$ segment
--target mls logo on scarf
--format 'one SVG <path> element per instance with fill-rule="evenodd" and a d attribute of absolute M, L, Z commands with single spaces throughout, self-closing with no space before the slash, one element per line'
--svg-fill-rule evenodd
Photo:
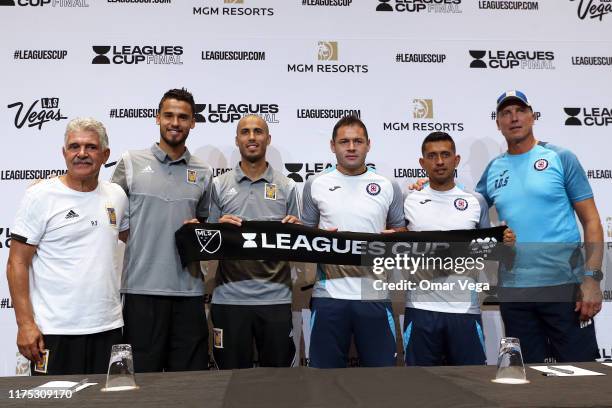
<path fill-rule="evenodd" d="M 221 234 L 219 230 L 195 229 L 196 236 L 200 245 L 202 249 L 199 251 L 201 252 L 205 251 L 210 254 L 213 254 L 218 251 L 221 246 L 222 241 Z"/>

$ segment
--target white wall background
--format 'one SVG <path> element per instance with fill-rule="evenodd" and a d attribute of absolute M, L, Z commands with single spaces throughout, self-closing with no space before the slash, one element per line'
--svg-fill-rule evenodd
<path fill-rule="evenodd" d="M 393 178 L 399 169 L 417 169 L 421 140 L 430 132 L 414 129 L 414 122 L 442 126 L 447 123 L 463 160 L 457 174 L 460 182 L 472 188 L 490 159 L 504 150 L 504 142 L 491 117 L 498 94 L 513 87 L 526 92 L 540 116 L 536 124 L 536 138 L 571 148 L 587 170 L 611 170 L 607 152 L 611 148 L 612 14 L 580 18 L 588 1 L 544 0 L 525 2 L 458 0 L 338 0 L 232 0 L 172 0 L 169 4 L 92 0 L 14 0 L 15 5 L 0 6 L 0 135 L 3 151 L 0 167 L 0 263 L 5 264 L 8 253 L 7 235 L 21 196 L 31 180 L 14 179 L 13 170 L 64 169 L 60 152 L 66 119 L 46 121 L 39 126 L 15 126 L 35 101 L 34 112 L 41 112 L 41 98 L 59 98 L 57 107 L 43 110 L 51 116 L 93 116 L 105 122 L 110 136 L 111 160 L 116 160 L 123 150 L 147 147 L 159 137 L 153 118 L 111 118 L 112 109 L 154 109 L 166 89 L 183 86 L 192 91 L 198 104 L 278 104 L 271 128 L 273 143 L 268 156 L 273 166 L 286 171 L 283 163 L 302 163 L 301 176 L 316 163 L 334 163 L 328 142 L 335 119 L 298 119 L 300 109 L 358 109 L 369 130 L 373 146 L 367 161 L 375 164 L 379 172 Z M 187 142 L 191 150 L 215 168 L 233 167 L 238 157 L 233 141 L 235 123 L 207 123 L 198 123 Z M 179 64 L 91 64 L 95 54 L 91 46 L 129 47 L 156 46 L 182 47 Z M 15 326 L 6 279 L 0 279 L 0 376 L 15 373 Z M 471 68 L 470 50 L 488 51 L 482 61 L 490 65 L 489 54 L 543 51 L 554 58 L 546 62 L 547 69 L 513 68 Z M 607 239 L 612 240 L 612 178 L 591 178 Z M 204 51 L 265 51 L 265 61 L 213 61 L 201 59 Z M 612 312 L 607 305 L 597 323 L 600 346 L 606 355 L 612 355 Z M 360 65 L 358 73 L 289 72 L 288 66 L 296 64 L 332 66 Z M 597 126 L 565 126 L 567 107 L 581 108 L 578 118 L 587 124 L 584 112 L 598 108 Z M 494 356 L 500 328 L 496 312 L 486 312 L 489 355 Z M 64 59 L 18 59 L 18 50 L 66 50 Z M 398 54 L 444 54 L 444 63 L 395 62 Z M 318 61 L 320 41 L 337 42 L 337 60 Z M 433 107 L 433 118 L 414 118 L 415 99 L 428 99 Z M 530 5 L 536 10 L 495 10 L 483 8 L 493 4 Z M 576 57 L 607 57 L 601 65 L 575 65 Z M 385 130 L 385 123 L 407 124 L 410 130 Z M 418 12 L 396 11 L 419 3 L 426 7 Z M 20 115 L 9 105 L 19 102 L 25 105 Z M 194 14 L 198 10 L 218 10 L 218 15 Z M 396 10 L 389 12 L 375 11 L 386 3 Z M 610 4 L 603 0 L 592 0 L 596 9 Z M 108 178 L 112 169 L 105 169 L 101 177 Z M 397 178 L 402 185 L 411 178 Z"/>

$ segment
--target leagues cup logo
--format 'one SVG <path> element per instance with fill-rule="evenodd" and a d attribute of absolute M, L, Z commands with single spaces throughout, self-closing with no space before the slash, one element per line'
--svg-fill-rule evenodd
<path fill-rule="evenodd" d="M 486 50 L 469 50 L 469 52 L 470 56 L 474 59 L 470 64 L 470 68 L 487 68 L 487 66 L 486 62 L 482 60 L 486 55 Z"/>
<path fill-rule="evenodd" d="M 202 248 L 200 252 L 206 251 L 207 253 L 212 254 L 218 251 L 221 245 L 221 235 L 219 230 L 196 229 L 195 231 L 197 239 L 200 244 Z"/>
<path fill-rule="evenodd" d="M 110 64 L 110 59 L 104 54 L 106 54 L 111 50 L 111 46 L 92 46 L 92 48 L 96 55 L 92 60 L 92 64 Z"/>
<path fill-rule="evenodd" d="M 285 163 L 285 168 L 289 174 L 285 175 L 296 182 L 304 182 L 303 178 L 299 173 L 304 165 L 303 163 Z"/>
<path fill-rule="evenodd" d="M 581 108 L 566 107 L 563 108 L 568 117 L 565 122 L 566 127 L 567 126 L 582 126 L 582 121 L 577 117 L 580 113 L 581 112 Z"/>
<path fill-rule="evenodd" d="M 245 241 L 243 243 L 243 248 L 257 248 L 257 244 L 255 241 L 255 239 L 257 235 L 256 233 L 242 233 L 242 235 Z"/>

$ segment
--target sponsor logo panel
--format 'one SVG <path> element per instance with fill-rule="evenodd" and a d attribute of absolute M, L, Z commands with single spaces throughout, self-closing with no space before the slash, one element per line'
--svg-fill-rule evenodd
<path fill-rule="evenodd" d="M 15 112 L 14 125 L 18 130 L 25 126 L 29 128 L 36 127 L 41 131 L 43 125 L 51 121 L 60 121 L 68 118 L 61 113 L 60 100 L 58 97 L 43 97 L 30 103 L 18 101 L 7 105 L 8 109 Z"/>
<path fill-rule="evenodd" d="M 155 45 L 145 44 L 143 45 L 93 45 L 92 49 L 95 55 L 90 63 L 100 65 L 135 65 L 139 64 L 168 65 L 183 65 L 182 57 L 184 52 L 182 45 Z"/>
<path fill-rule="evenodd" d="M 378 0 L 378 4 L 376 6 L 376 11 L 386 12 L 409 13 L 432 13 L 455 14 L 462 13 L 462 0 Z"/>
<path fill-rule="evenodd" d="M 88 0 L 2 0 L 0 2 L 0 6 L 10 6 L 33 7 L 39 7 L 70 8 L 74 8 L 78 7 L 83 8 L 89 7 L 89 3 Z"/>
<path fill-rule="evenodd" d="M 518 1 L 500 0 L 498 1 L 479 1 L 478 4 L 479 9 L 486 10 L 492 10 L 515 11 L 539 11 L 539 1 Z"/>
<path fill-rule="evenodd" d="M 591 127 L 595 126 L 600 127 L 612 125 L 612 107 L 564 107 L 563 109 L 567 117 L 565 121 L 565 126 L 584 126 Z"/>
<path fill-rule="evenodd" d="M 216 6 L 211 6 L 207 5 L 203 6 L 196 6 L 192 7 L 192 11 L 193 15 L 203 16 L 240 17 L 270 17 L 274 16 L 276 12 L 274 7 L 254 7 L 248 6 L 253 3 L 253 1 L 245 0 L 218 0 L 214 2 Z"/>
<path fill-rule="evenodd" d="M 195 118 L 196 122 L 203 123 L 232 123 L 238 121 L 243 117 L 247 115 L 256 115 L 261 117 L 269 124 L 275 124 L 279 123 L 279 119 L 278 115 L 280 110 L 278 104 L 274 103 L 196 103 Z"/>
<path fill-rule="evenodd" d="M 469 65 L 470 68 L 481 69 L 511 69 L 534 70 L 551 70 L 555 69 L 554 61 L 555 59 L 555 52 L 546 50 L 469 50 L 468 52 L 472 60 Z"/>
<path fill-rule="evenodd" d="M 612 13 L 612 2 L 609 0 L 570 0 L 568 1 L 576 3 L 577 17 L 581 20 L 586 20 L 603 21 L 604 17 L 608 16 L 608 14 Z"/>
<path fill-rule="evenodd" d="M 369 72 L 369 66 L 366 64 L 352 64 L 338 63 L 342 60 L 341 55 L 341 47 L 339 41 L 318 41 L 316 45 L 316 59 L 320 63 L 287 63 L 287 72 L 292 73 L 305 73 L 328 74 L 364 74 Z"/>
<path fill-rule="evenodd" d="M 431 132 L 435 131 L 454 132 L 460 132 L 464 131 L 464 123 L 457 121 L 441 121 L 435 120 L 434 99 L 418 98 L 412 100 L 411 110 L 410 115 L 413 121 L 397 121 L 383 122 L 383 130 L 388 131 L 420 131 Z"/>

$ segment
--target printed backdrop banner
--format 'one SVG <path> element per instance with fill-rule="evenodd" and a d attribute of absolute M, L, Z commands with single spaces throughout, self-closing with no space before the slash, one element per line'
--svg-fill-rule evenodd
<path fill-rule="evenodd" d="M 472 189 L 490 160 L 505 150 L 505 143 L 496 126 L 495 99 L 506 89 L 520 89 L 530 97 L 536 117 L 536 138 L 571 149 L 580 159 L 593 188 L 607 241 L 612 241 L 612 170 L 607 152 L 611 149 L 612 109 L 612 6 L 608 0 L 536 0 L 532 1 L 318 0 L 0 0 L 0 73 L 0 133 L 4 152 L 0 167 L 0 262 L 5 265 L 10 245 L 10 227 L 24 191 L 32 180 L 65 170 L 61 149 L 66 121 L 77 116 L 93 116 L 106 124 L 110 139 L 111 159 L 100 175 L 108 180 L 114 163 L 126 149 L 145 149 L 160 138 L 155 118 L 162 93 L 173 87 L 187 87 L 196 97 L 196 123 L 187 141 L 191 152 L 208 162 L 217 176 L 234 167 L 239 157 L 234 141 L 235 127 L 242 114 L 255 113 L 267 119 L 273 139 L 267 155 L 270 164 L 300 184 L 336 162 L 328 146 L 332 127 L 347 112 L 364 119 L 373 144 L 367 160 L 378 172 L 404 185 L 425 174 L 418 164 L 422 139 L 432 130 L 448 131 L 454 138 L 461 158 L 456 181 Z M 5 278 L 0 283 L 0 376 L 15 373 L 16 331 L 13 308 Z M 596 323 L 601 353 L 612 356 L 612 318 L 607 304 Z M 489 362 L 493 362 L 501 324 L 497 319 L 487 326 Z"/>

